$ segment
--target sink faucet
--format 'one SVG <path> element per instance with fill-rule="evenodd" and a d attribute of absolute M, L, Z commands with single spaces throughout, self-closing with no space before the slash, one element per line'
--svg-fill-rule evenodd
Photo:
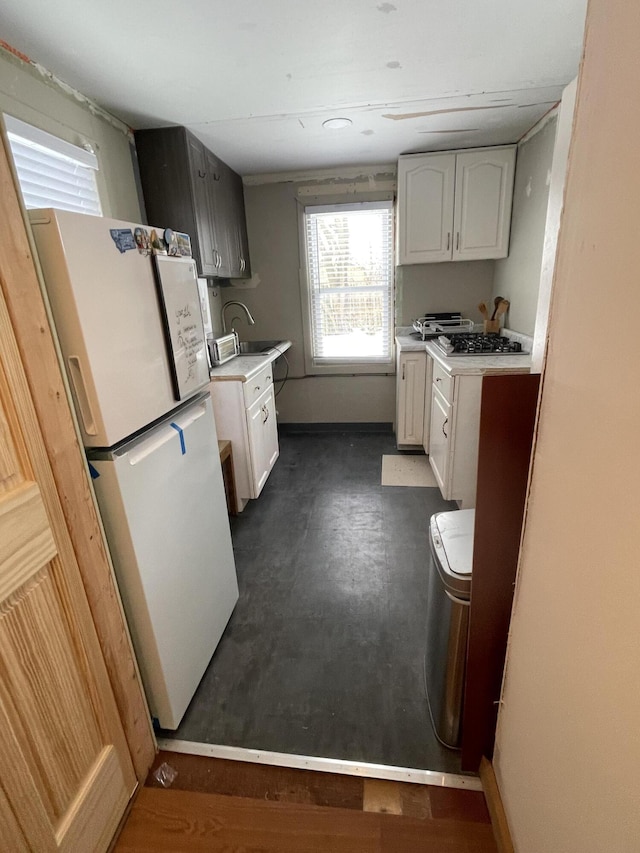
<path fill-rule="evenodd" d="M 239 301 L 230 301 L 225 303 L 221 312 L 223 331 L 226 335 L 226 319 L 225 315 L 226 309 L 230 306 L 237 306 L 243 309 L 246 315 L 249 325 L 254 325 L 255 321 L 249 310 L 245 304 Z M 233 317 L 234 320 L 239 318 Z M 231 331 L 234 331 L 233 326 Z"/>

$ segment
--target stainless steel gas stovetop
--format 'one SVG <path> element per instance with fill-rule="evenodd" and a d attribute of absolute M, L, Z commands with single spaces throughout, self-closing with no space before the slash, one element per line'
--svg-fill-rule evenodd
<path fill-rule="evenodd" d="M 497 333 L 490 334 L 478 333 L 463 333 L 451 334 L 440 335 L 434 342 L 447 357 L 460 356 L 514 355 L 524 354 L 521 343 Z"/>

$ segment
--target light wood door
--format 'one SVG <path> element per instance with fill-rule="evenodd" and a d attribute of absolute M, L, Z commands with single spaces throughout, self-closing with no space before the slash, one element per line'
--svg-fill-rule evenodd
<path fill-rule="evenodd" d="M 0 291 L 0 755 L 0 847 L 4 850 L 71 851 L 101 851 L 108 847 L 135 786 L 136 779 L 94 629 L 79 572 L 32 403 L 5 302 Z"/>
<path fill-rule="evenodd" d="M 398 373 L 396 380 L 398 386 L 396 419 L 397 427 L 396 442 L 398 446 L 409 445 L 421 446 L 423 442 L 424 418 L 424 406 L 426 363 L 426 352 L 409 352 L 400 354 L 397 367 Z"/>
<path fill-rule="evenodd" d="M 398 264 L 410 264 L 452 260 L 454 192 L 456 158 L 454 154 L 431 155 L 400 157 L 398 168 Z"/>
<path fill-rule="evenodd" d="M 500 258 L 508 256 L 508 249 L 515 164 L 515 147 L 464 152 L 457 155 L 456 168 L 453 260 L 467 260 Z"/>

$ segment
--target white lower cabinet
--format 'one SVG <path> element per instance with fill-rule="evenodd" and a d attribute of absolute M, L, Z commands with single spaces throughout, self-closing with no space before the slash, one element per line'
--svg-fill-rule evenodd
<path fill-rule="evenodd" d="M 443 497 L 448 500 L 457 500 L 462 508 L 475 507 L 482 379 L 481 375 L 450 375 L 437 362 L 433 368 L 433 382 L 431 388 L 431 420 L 429 438 L 429 460 Z"/>
<path fill-rule="evenodd" d="M 425 383 L 427 356 L 425 351 L 419 352 L 399 352 L 396 361 L 396 441 L 398 448 L 419 446 L 423 445 L 425 402 Z"/>
<path fill-rule="evenodd" d="M 429 455 L 430 463 L 444 497 L 448 487 L 448 477 L 450 468 L 451 406 L 435 387 L 431 395 L 432 399 L 429 444 Z"/>
<path fill-rule="evenodd" d="M 251 459 L 252 491 L 255 498 L 259 495 L 279 454 L 278 438 L 274 394 L 272 385 L 264 393 L 247 411 L 247 419 L 249 448 Z"/>
<path fill-rule="evenodd" d="M 237 502 L 240 512 L 250 499 L 258 498 L 279 455 L 276 411 L 271 365 L 244 382 L 237 380 L 214 380 L 209 386 L 213 402 L 216 425 L 219 438 L 231 440 Z"/>

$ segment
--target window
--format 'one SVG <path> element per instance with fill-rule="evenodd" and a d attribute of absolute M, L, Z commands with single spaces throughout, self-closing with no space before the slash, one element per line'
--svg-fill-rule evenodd
<path fill-rule="evenodd" d="M 4 116 L 9 141 L 25 205 L 28 209 L 49 207 L 101 216 L 102 211 L 95 177 L 99 162 L 94 154 L 10 116 Z"/>
<path fill-rule="evenodd" d="M 370 372 L 390 363 L 393 298 L 393 216 L 391 201 L 304 207 L 304 229 L 306 249 L 306 273 L 308 316 L 308 369 L 314 372 L 325 372 L 344 370 Z"/>

